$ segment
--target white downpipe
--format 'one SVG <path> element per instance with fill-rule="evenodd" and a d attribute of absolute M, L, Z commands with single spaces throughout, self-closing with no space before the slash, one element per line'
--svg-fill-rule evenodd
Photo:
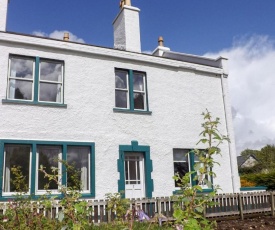
<path fill-rule="evenodd" d="M 228 95 L 227 94 L 227 90 L 225 90 L 224 80 L 222 79 L 226 76 L 223 74 L 221 76 L 221 81 L 222 91 L 223 99 L 224 109 L 226 124 L 226 128 L 229 139 L 231 139 L 231 133 L 229 129 L 228 116 L 227 106 L 228 102 L 227 99 Z M 235 187 L 234 182 L 234 170 L 232 161 L 233 162 L 234 162 L 232 154 L 232 144 L 230 141 L 228 144 L 229 148 L 230 162 L 231 176 L 231 180 L 232 184 L 233 192 L 234 193 L 238 192 Z"/>

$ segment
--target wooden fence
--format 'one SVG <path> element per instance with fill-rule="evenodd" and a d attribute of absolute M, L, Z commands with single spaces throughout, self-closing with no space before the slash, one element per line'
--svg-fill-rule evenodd
<path fill-rule="evenodd" d="M 231 217 L 244 219 L 247 216 L 253 214 L 261 215 L 269 214 L 275 217 L 275 192 L 257 192 L 255 193 L 224 194 L 216 195 L 213 200 L 216 204 L 212 207 L 205 207 L 204 217 L 217 219 Z M 150 217 L 154 217 L 156 213 L 162 214 L 168 218 L 173 218 L 173 205 L 177 197 L 158 197 L 160 198 L 140 199 L 130 200 L 130 209 L 133 205 L 137 205 L 141 206 L 143 211 Z M 93 207 L 89 217 L 90 221 L 94 223 L 109 222 L 113 220 L 115 215 L 108 211 L 107 210 L 107 201 L 103 200 L 87 200 L 90 207 Z M 42 206 L 34 210 L 38 213 L 42 213 L 50 218 L 55 218 L 60 211 L 62 211 L 62 207 L 58 201 L 54 201 L 50 210 L 45 210 Z M 4 214 L 11 203 L 5 202 L 0 203 L 0 214 Z"/>

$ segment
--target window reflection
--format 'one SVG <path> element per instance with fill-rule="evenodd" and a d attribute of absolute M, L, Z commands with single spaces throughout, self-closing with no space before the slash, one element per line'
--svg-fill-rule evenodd
<path fill-rule="evenodd" d="M 42 83 L 40 83 L 40 90 L 39 97 L 39 101 L 59 102 L 61 102 L 61 93 L 62 85 L 60 84 Z"/>
<path fill-rule="evenodd" d="M 39 146 L 38 151 L 38 190 L 56 190 L 58 189 L 58 185 L 57 183 L 53 181 L 49 181 L 49 179 L 45 177 L 44 173 L 39 171 L 41 165 L 43 165 L 45 172 L 49 174 L 53 174 L 52 168 L 58 169 L 59 167 L 58 168 L 59 162 L 58 164 L 59 155 L 61 152 L 61 147 L 57 146 Z M 55 171 L 55 173 L 60 173 L 59 171 Z"/>
<path fill-rule="evenodd" d="M 68 164 L 74 166 L 75 170 L 80 173 L 78 173 L 77 178 L 73 178 L 73 172 L 69 171 L 67 173 L 67 185 L 70 187 L 75 187 L 80 190 L 89 190 L 89 154 L 90 152 L 89 147 L 68 146 L 67 159 Z M 76 182 L 80 181 L 81 183 L 79 184 Z"/>
<path fill-rule="evenodd" d="M 188 150 L 182 149 L 173 149 L 173 153 L 174 169 L 174 175 L 177 174 L 179 174 L 179 177 L 182 178 L 185 174 L 189 172 L 189 167 L 188 158 L 187 153 L 188 155 Z M 180 187 L 179 183 L 181 182 L 180 179 L 179 181 L 175 181 L 175 187 Z"/>
<path fill-rule="evenodd" d="M 10 60 L 9 82 L 8 98 L 11 99 L 15 99 L 32 100 L 33 79 L 33 75 L 34 71 L 33 72 L 34 64 L 34 59 L 28 58 L 20 58 L 12 57 Z"/>
<path fill-rule="evenodd" d="M 26 187 L 23 184 L 19 186 L 21 191 L 28 192 L 27 191 L 25 187 L 29 188 L 29 175 L 30 161 L 30 157 L 31 147 L 26 145 L 27 146 L 19 145 L 13 145 L 7 144 L 9 145 L 5 145 L 5 158 L 4 165 L 3 186 L 3 192 L 16 192 L 16 187 L 15 186 L 13 182 L 14 182 L 15 176 L 12 172 L 11 169 L 14 167 L 21 167 L 19 168 L 24 178 L 23 179 L 25 183 Z"/>
<path fill-rule="evenodd" d="M 60 61 L 40 59 L 38 58 L 15 56 L 10 56 L 10 62 L 8 80 L 9 83 L 7 93 L 7 99 L 27 100 L 37 102 L 53 102 L 62 103 L 63 99 L 63 62 Z"/>
<path fill-rule="evenodd" d="M 115 106 L 119 108 L 127 108 L 127 92 L 120 91 L 116 91 L 115 94 L 115 98 L 116 102 Z"/>
<path fill-rule="evenodd" d="M 13 77 L 18 78 L 33 79 L 33 69 L 34 59 L 20 58 L 12 57 L 10 60 L 10 76 Z"/>
<path fill-rule="evenodd" d="M 126 71 L 122 71 L 118 70 L 117 72 L 116 70 L 115 83 L 116 88 L 115 91 L 115 106 L 119 108 L 127 108 L 128 106 L 128 75 Z"/>
<path fill-rule="evenodd" d="M 62 80 L 62 64 L 60 63 L 55 63 L 51 62 L 41 61 L 40 64 L 40 80 L 44 80 L 57 82 L 61 82 Z"/>
<path fill-rule="evenodd" d="M 145 98 L 143 93 L 134 93 L 134 107 L 135 109 L 139 109 L 143 110 L 145 108 L 144 104 L 144 100 Z"/>
<path fill-rule="evenodd" d="M 115 79 L 116 83 L 116 88 L 125 89 L 127 89 L 127 72 L 121 71 L 116 71 L 116 75 Z"/>
<path fill-rule="evenodd" d="M 46 61 L 42 60 L 40 63 L 40 74 L 39 95 L 39 101 L 54 102 L 61 102 L 62 96 L 62 63 L 60 63 L 52 61 Z"/>
<path fill-rule="evenodd" d="M 144 91 L 144 75 L 140 73 L 134 73 L 134 90 L 140 91 Z"/>

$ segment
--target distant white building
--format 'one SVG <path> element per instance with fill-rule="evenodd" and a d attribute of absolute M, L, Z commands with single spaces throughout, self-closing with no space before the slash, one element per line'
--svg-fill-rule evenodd
<path fill-rule="evenodd" d="M 243 168 L 249 168 L 254 166 L 259 163 L 258 159 L 253 155 L 250 155 L 246 156 L 238 156 L 237 159 L 238 167 Z"/>
<path fill-rule="evenodd" d="M 10 170 L 13 165 L 21 166 L 29 187 L 29 193 L 35 195 L 43 194 L 46 181 L 38 171 L 41 164 L 48 169 L 52 166 L 57 167 L 62 175 L 60 180 L 64 185 L 69 182 L 64 167 L 53 160 L 58 157 L 74 164 L 81 172 L 80 176 L 83 186 L 83 197 L 102 198 L 109 192 L 125 191 L 126 197 L 139 197 L 168 196 L 178 189 L 172 178 L 175 172 L 184 173 L 191 170 L 196 160 L 192 154 L 184 155 L 190 150 L 204 147 L 196 144 L 200 138 L 202 118 L 201 113 L 207 108 L 213 115 L 221 119 L 221 133 L 229 135 L 232 142 L 221 144 L 222 155 L 215 158 L 221 164 L 213 169 L 217 174 L 212 183 L 220 185 L 224 192 L 238 192 L 240 188 L 236 157 L 228 84 L 227 60 L 221 57 L 213 59 L 174 52 L 164 46 L 160 38 L 159 45 L 151 55 L 141 53 L 139 18 L 139 9 L 128 4 L 123 6 L 114 22 L 114 48 L 110 48 L 14 33 L 6 32 L 6 17 L 8 0 L 0 0 L 0 78 L 1 82 L 0 89 L 0 181 L 1 187 L 0 196 L 2 200 L 8 199 L 14 192 L 14 187 L 11 181 L 13 175 Z M 49 189 L 58 194 L 58 186 L 51 184 Z M 205 191 L 212 190 L 206 187 Z"/>

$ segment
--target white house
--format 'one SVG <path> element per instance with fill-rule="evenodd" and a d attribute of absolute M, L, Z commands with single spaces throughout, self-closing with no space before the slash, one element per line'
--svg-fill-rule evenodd
<path fill-rule="evenodd" d="M 29 187 L 29 193 L 35 195 L 43 194 L 46 181 L 38 171 L 41 164 L 48 168 L 52 166 L 58 167 L 62 175 L 60 179 L 63 184 L 67 184 L 67 176 L 62 165 L 53 160 L 58 157 L 75 164 L 76 168 L 81 170 L 84 197 L 103 198 L 106 193 L 124 190 L 126 197 L 170 196 L 178 189 L 172 178 L 175 171 L 185 172 L 191 169 L 195 161 L 193 154 L 185 155 L 191 149 L 205 147 L 197 144 L 203 120 L 201 113 L 207 108 L 213 115 L 221 119 L 221 132 L 229 136 L 232 142 L 221 145 L 222 155 L 215 159 L 221 164 L 213 169 L 217 175 L 212 182 L 221 186 L 223 192 L 238 192 L 240 189 L 228 86 L 227 59 L 221 57 L 213 59 L 174 52 L 164 46 L 161 37 L 158 46 L 152 54 L 145 54 L 141 52 L 139 20 L 139 9 L 132 6 L 128 0 L 123 4 L 113 23 L 114 29 L 114 48 L 108 48 L 30 35 L 13 33 L 6 31 L 6 20 L 8 0 L 0 0 L 0 100 L 0 200 L 8 199 L 14 192 L 14 187 L 11 182 L 12 174 L 10 170 L 13 165 L 21 166 Z M 57 193 L 57 185 L 51 184 L 50 189 Z"/>

